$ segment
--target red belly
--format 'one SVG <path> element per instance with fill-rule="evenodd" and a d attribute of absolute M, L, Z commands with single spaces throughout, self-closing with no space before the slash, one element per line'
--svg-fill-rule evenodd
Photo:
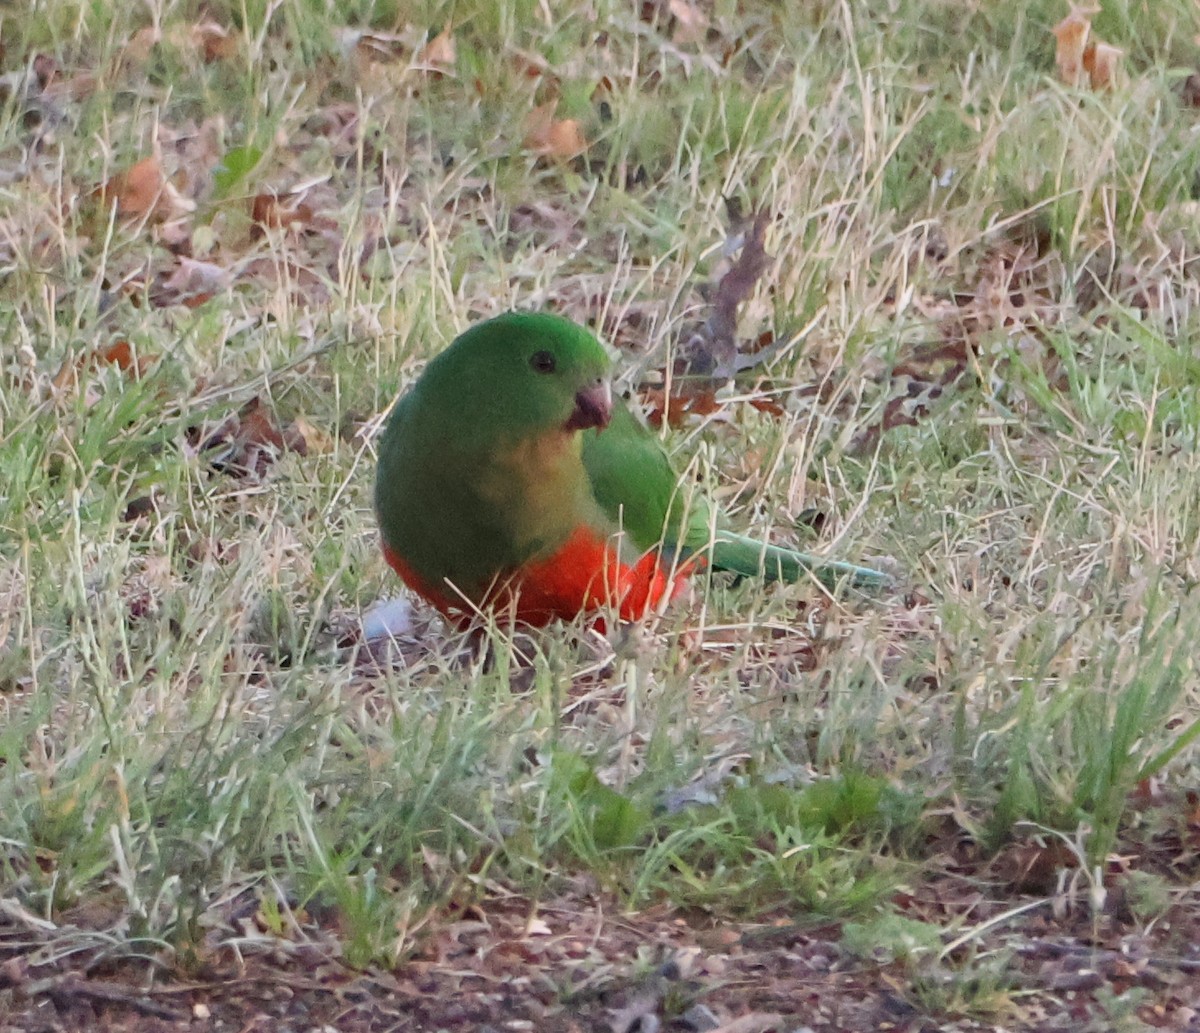
<path fill-rule="evenodd" d="M 579 529 L 554 556 L 499 576 L 482 598 L 466 600 L 456 595 L 449 585 L 433 585 L 415 573 L 392 549 L 383 544 L 384 557 L 408 586 L 448 616 L 471 614 L 473 605 L 512 611 L 517 621 L 532 625 L 543 625 L 556 618 L 570 621 L 582 613 L 613 607 L 622 620 L 637 620 L 676 596 L 684 586 L 689 569 L 686 564 L 672 571 L 663 565 L 657 552 L 646 553 L 633 565 L 621 563 L 611 542 L 586 529 Z"/>

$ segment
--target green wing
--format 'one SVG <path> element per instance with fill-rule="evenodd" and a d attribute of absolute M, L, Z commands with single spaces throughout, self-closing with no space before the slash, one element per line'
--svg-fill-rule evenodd
<path fill-rule="evenodd" d="M 713 567 L 742 575 L 762 577 L 768 580 L 799 581 L 808 571 L 830 585 L 845 578 L 862 587 L 883 586 L 891 580 L 886 574 L 866 567 L 817 557 L 732 533 L 698 490 L 689 491 L 683 486 L 658 438 L 643 426 L 621 400 L 617 398 L 610 426 L 602 431 L 588 431 L 583 442 L 583 460 L 595 498 L 606 515 L 625 532 L 640 553 L 662 545 L 666 552 L 687 555 L 706 552 Z"/>
<path fill-rule="evenodd" d="M 709 539 L 709 506 L 696 491 L 688 499 L 680 489 L 678 476 L 658 439 L 638 421 L 621 399 L 615 399 L 610 425 L 602 431 L 586 431 L 583 447 L 583 460 L 594 496 L 605 514 L 623 530 L 641 553 L 662 544 L 668 550 L 683 548 L 689 552 L 703 547 Z"/>

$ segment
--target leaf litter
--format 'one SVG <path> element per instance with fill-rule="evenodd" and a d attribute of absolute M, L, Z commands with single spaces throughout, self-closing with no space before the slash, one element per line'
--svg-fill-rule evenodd
<path fill-rule="evenodd" d="M 1171 932 L 1131 936 L 1114 917 L 1091 918 L 1080 909 L 1067 919 L 1050 919 L 1051 901 L 1034 899 L 1020 924 L 1004 921 L 1005 903 L 980 892 L 985 885 L 935 865 L 921 888 L 897 900 L 904 914 L 940 925 L 980 927 L 996 922 L 988 941 L 1005 961 L 1001 984 L 1011 991 L 996 1015 L 945 1017 L 932 1027 L 905 987 L 914 979 L 955 981 L 971 956 L 866 962 L 845 947 L 840 923 L 800 922 L 786 912 L 734 927 L 658 905 L 631 915 L 608 909 L 580 912 L 580 896 L 544 899 L 533 912 L 528 902 L 501 894 L 441 917 L 432 934 L 394 970 L 355 971 L 339 959 L 339 931 L 319 915 L 285 904 L 291 930 L 282 940 L 264 920 L 252 891 L 227 899 L 209 927 L 211 941 L 190 973 L 150 972 L 134 961 L 104 960 L 103 915 L 76 908 L 52 924 L 12 906 L 0 910 L 0 990 L 16 1007 L 10 1018 L 51 1024 L 0 1029 L 100 1028 L 145 1031 L 190 1028 L 199 1016 L 234 1030 L 298 1021 L 356 1031 L 531 1025 L 540 1030 L 757 1030 L 786 1033 L 801 1027 L 824 1033 L 869 1029 L 971 1031 L 1053 1027 L 1095 993 L 1120 995 L 1139 987 L 1155 991 L 1155 1010 L 1143 1010 L 1154 1028 L 1186 1031 L 1197 1014 L 1196 978 L 1200 957 L 1177 948 L 1200 931 L 1182 908 L 1170 913 Z M 657 958 L 647 974 L 638 974 L 629 959 Z"/>

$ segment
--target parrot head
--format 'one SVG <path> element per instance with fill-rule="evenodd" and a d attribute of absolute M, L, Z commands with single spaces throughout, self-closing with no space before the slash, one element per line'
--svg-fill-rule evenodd
<path fill-rule="evenodd" d="M 561 317 L 544 314 L 508 313 L 472 327 L 429 363 L 417 386 L 433 397 L 451 399 L 457 420 L 495 428 L 498 435 L 521 436 L 558 428 L 566 432 L 606 427 L 612 415 L 610 360 L 598 340 L 585 329 Z"/>

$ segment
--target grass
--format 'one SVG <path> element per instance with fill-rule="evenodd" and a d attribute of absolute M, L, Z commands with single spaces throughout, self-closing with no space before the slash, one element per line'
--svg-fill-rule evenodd
<path fill-rule="evenodd" d="M 992 959 L 927 970 L 904 925 L 954 938 L 953 922 L 894 915 L 897 888 L 931 878 L 949 840 L 969 841 L 978 869 L 1036 825 L 1079 845 L 1077 863 L 1103 883 L 1145 885 L 1183 893 L 1188 869 L 1165 862 L 1137 796 L 1195 785 L 1199 685 L 1191 652 L 1200 614 L 1195 112 L 1180 99 L 1200 23 L 1191 3 L 1105 2 L 1094 31 L 1126 50 L 1120 83 L 1100 93 L 1057 82 L 1052 32 L 1062 4 L 711 2 L 698 40 L 664 10 L 650 20 L 615 0 L 549 14 L 546 4 L 321 0 L 125 6 L 39 0 L 31 13 L 0 4 L 6 90 L 0 119 L 0 835 L 0 897 L 66 927 L 88 902 L 103 901 L 115 952 L 164 951 L 186 970 L 210 951 L 213 914 L 242 893 L 280 937 L 310 913 L 353 966 L 397 964 L 460 909 L 504 892 L 534 902 L 594 883 L 630 912 L 667 903 L 717 921 L 850 919 L 856 957 L 875 939 L 914 970 L 910 997 L 934 1012 L 1001 1011 L 1012 989 Z M 378 555 L 370 499 L 376 415 L 465 325 L 509 307 L 552 308 L 589 323 L 618 348 L 622 388 L 637 392 L 669 364 L 726 259 L 726 197 L 775 213 L 767 247 L 777 259 L 740 313 L 743 336 L 804 334 L 726 397 L 773 396 L 782 418 L 730 400 L 716 416 L 664 432 L 681 468 L 694 465 L 740 526 L 899 571 L 899 590 L 877 597 L 719 582 L 657 621 L 600 635 L 578 625 L 528 634 L 492 622 L 481 651 L 419 608 L 416 638 L 382 661 L 337 643 L 363 610 L 399 588 Z M 113 215 L 91 197 L 98 184 L 152 152 L 195 210 L 173 219 Z M 222 422 L 252 400 L 305 430 L 309 454 L 272 450 L 249 472 L 219 460 Z M 554 99 L 590 141 L 581 158 L 540 158 L 523 144 L 529 110 Z M 287 227 L 254 225 L 247 198 L 305 188 L 306 211 Z M 200 304 L 182 304 L 179 253 L 223 273 Z M 188 31 L 204 13 L 234 33 L 229 53 L 208 62 Z M 420 49 L 449 25 L 457 52 L 439 71 L 421 70 Z M 147 364 L 142 376 L 90 356 L 120 340 Z"/>

